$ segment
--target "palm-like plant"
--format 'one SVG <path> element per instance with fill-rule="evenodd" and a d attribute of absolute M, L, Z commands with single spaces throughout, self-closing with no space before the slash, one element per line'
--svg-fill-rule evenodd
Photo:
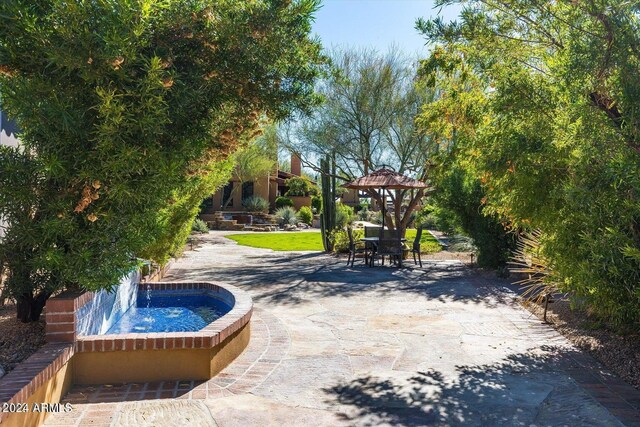
<path fill-rule="evenodd" d="M 516 250 L 509 263 L 509 271 L 513 273 L 527 274 L 526 278 L 519 280 L 513 283 L 523 287 L 524 291 L 521 296 L 527 302 L 545 303 L 544 318 L 546 322 L 546 317 L 547 305 L 552 295 L 560 291 L 558 283 L 551 279 L 552 268 L 542 252 L 541 238 L 543 234 L 541 230 L 536 230 L 529 233 L 522 235 L 519 239 Z"/>

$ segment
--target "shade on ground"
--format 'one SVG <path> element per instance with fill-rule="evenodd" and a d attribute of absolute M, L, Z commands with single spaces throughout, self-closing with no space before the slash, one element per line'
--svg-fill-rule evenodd
<path fill-rule="evenodd" d="M 197 250 L 190 251 L 174 264 L 166 280 L 231 282 L 251 293 L 255 306 L 250 347 L 219 376 L 204 383 L 130 384 L 99 388 L 75 387 L 67 399 L 74 405 L 74 413 L 52 415 L 48 425 L 98 425 L 101 418 L 110 425 L 176 425 L 188 417 L 189 425 L 224 426 L 399 426 L 447 425 L 478 426 L 622 426 L 620 420 L 633 427 L 640 418 L 640 393 L 616 380 L 610 373 L 515 303 L 514 294 L 499 281 L 482 279 L 470 273 L 459 262 L 427 261 L 422 268 L 345 267 L 345 260 L 315 252 L 278 252 L 241 246 L 213 232 Z"/>

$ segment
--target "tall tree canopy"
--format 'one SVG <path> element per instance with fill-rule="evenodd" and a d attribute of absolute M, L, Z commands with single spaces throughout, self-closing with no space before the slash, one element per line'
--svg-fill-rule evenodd
<path fill-rule="evenodd" d="M 25 320 L 38 318 L 45 298 L 58 289 L 75 285 L 90 289 L 109 288 L 136 265 L 134 258 L 145 251 L 160 260 L 176 247 L 176 230 L 182 239 L 202 197 L 227 178 L 231 170 L 224 160 L 239 146 L 258 135 L 263 118 L 282 119 L 295 109 L 306 110 L 316 102 L 313 87 L 321 57 L 319 44 L 309 37 L 312 15 L 319 5 L 317 0 L 252 0 L 246 1 L 210 0 L 108 0 L 87 2 L 80 0 L 5 0 L 0 3 L 0 89 L 3 107 L 20 125 L 22 149 L 0 148 L 0 214 L 10 221 L 0 247 L 0 255 L 9 269 L 8 288 L 18 302 L 19 316 Z"/>
<path fill-rule="evenodd" d="M 428 91 L 418 92 L 414 84 L 416 68 L 414 63 L 394 52 L 382 55 L 374 51 L 334 51 L 331 56 L 333 68 L 329 76 L 320 82 L 317 89 L 324 99 L 324 103 L 297 122 L 288 139 L 289 150 L 299 154 L 306 165 L 321 173 L 320 160 L 328 156 L 335 159 L 337 178 L 344 183 L 374 171 L 384 165 L 392 166 L 396 171 L 422 179 L 426 178 L 426 167 L 430 147 L 424 135 L 418 132 L 414 121 L 420 107 L 428 98 Z M 380 194 L 371 191 L 371 196 L 381 202 Z M 399 221 L 388 216 L 387 223 L 392 225 Z M 405 222 L 410 218 L 408 214 L 400 220 Z"/>
<path fill-rule="evenodd" d="M 443 4 L 461 3 L 464 8 L 459 22 L 446 24 L 439 20 L 419 21 L 418 26 L 433 45 L 432 55 L 422 63 L 423 83 L 439 92 L 439 99 L 425 105 L 419 122 L 438 144 L 442 169 L 460 168 L 482 183 L 484 212 L 496 216 L 512 229 L 542 229 L 542 251 L 553 273 L 549 278 L 575 294 L 595 311 L 619 324 L 640 321 L 640 127 L 640 7 L 637 2 L 613 0 L 599 1 L 487 0 L 481 1 L 439 2 Z"/>

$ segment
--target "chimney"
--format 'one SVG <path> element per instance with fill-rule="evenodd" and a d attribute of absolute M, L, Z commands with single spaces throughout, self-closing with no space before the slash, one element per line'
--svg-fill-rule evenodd
<path fill-rule="evenodd" d="M 301 160 L 296 154 L 292 154 L 291 159 L 291 173 L 296 176 L 301 176 Z"/>

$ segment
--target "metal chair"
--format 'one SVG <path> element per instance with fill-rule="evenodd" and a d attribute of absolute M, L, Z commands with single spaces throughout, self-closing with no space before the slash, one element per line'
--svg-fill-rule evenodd
<path fill-rule="evenodd" d="M 412 252 L 414 261 L 414 264 L 417 264 L 419 261 L 419 265 L 422 269 L 421 254 L 421 250 L 420 243 L 422 232 L 423 231 L 422 227 L 418 227 L 417 230 L 415 240 L 414 240 L 411 252 Z M 416 262 L 416 255 L 417 253 L 417 258 L 418 262 Z"/>
<path fill-rule="evenodd" d="M 353 235 L 353 231 L 351 227 L 347 227 L 347 232 L 349 240 L 349 257 L 347 263 L 347 267 L 351 262 L 351 266 L 353 267 L 355 259 L 356 254 L 361 253 L 365 253 L 365 263 L 367 263 L 368 258 L 366 246 L 359 243 L 355 241 Z"/>
<path fill-rule="evenodd" d="M 400 231 L 396 229 L 397 230 L 380 230 L 379 239 L 377 245 L 376 252 L 372 256 L 381 256 L 381 265 L 384 265 L 384 257 L 389 255 L 390 262 L 394 259 L 398 262 L 398 266 L 401 268 L 402 264 L 403 246 Z"/>
<path fill-rule="evenodd" d="M 364 237 L 367 238 L 375 237 L 379 237 L 382 227 L 378 226 L 364 226 Z M 367 242 L 365 243 L 366 251 L 365 255 L 368 262 L 370 256 L 371 266 L 373 266 L 374 256 L 376 251 L 377 243 Z"/>

